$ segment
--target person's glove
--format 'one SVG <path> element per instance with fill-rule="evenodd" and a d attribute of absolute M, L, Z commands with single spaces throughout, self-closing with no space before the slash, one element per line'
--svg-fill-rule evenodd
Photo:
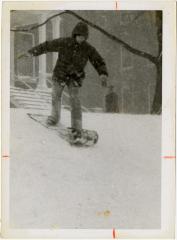
<path fill-rule="evenodd" d="M 25 52 L 17 55 L 17 59 L 26 58 L 32 57 L 32 53 L 31 55 L 29 52 Z"/>
<path fill-rule="evenodd" d="M 102 87 L 107 87 L 108 78 L 107 75 L 100 75 L 100 76 Z"/>

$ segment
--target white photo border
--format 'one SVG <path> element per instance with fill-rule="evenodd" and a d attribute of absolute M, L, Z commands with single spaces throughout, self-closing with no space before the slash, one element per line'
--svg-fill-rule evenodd
<path fill-rule="evenodd" d="M 133 238 L 174 238 L 175 230 L 175 86 L 175 71 L 176 49 L 176 2 L 171 0 L 167 1 L 146 1 L 142 0 L 136 1 L 130 0 L 122 1 L 99 1 L 87 1 L 27 1 L 14 1 L 2 3 L 2 76 L 1 88 L 2 98 L 2 149 L 2 181 L 1 185 L 2 189 L 2 236 L 8 238 L 83 238 L 87 239 L 92 238 L 96 239 L 101 238 L 122 238 L 126 239 Z M 145 230 L 138 229 L 134 230 L 128 229 L 115 229 L 115 236 L 113 236 L 113 229 L 36 229 L 10 229 L 9 224 L 9 172 L 10 150 L 10 70 L 10 10 L 56 10 L 64 10 L 138 10 L 163 10 L 163 42 L 162 85 L 162 129 L 161 176 L 161 229 Z"/>

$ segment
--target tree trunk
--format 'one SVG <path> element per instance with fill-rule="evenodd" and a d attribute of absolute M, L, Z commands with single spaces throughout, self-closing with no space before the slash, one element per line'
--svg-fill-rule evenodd
<path fill-rule="evenodd" d="M 161 61 L 156 64 L 156 84 L 154 97 L 151 111 L 152 114 L 159 114 L 161 113 L 162 103 L 162 63 Z"/>
<path fill-rule="evenodd" d="M 161 113 L 162 103 L 162 11 L 156 11 L 156 18 L 157 34 L 158 46 L 159 44 L 158 55 L 159 57 L 157 58 L 156 67 L 156 86 L 155 91 L 154 98 L 151 111 L 152 114 L 159 114 Z"/>

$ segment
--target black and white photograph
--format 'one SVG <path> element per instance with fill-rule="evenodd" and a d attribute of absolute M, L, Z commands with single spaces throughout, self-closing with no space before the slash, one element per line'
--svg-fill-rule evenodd
<path fill-rule="evenodd" d="M 137 10 L 119 9 L 119 2 L 115 2 L 115 9 L 64 9 L 59 7 L 53 10 L 44 8 L 11 8 L 9 12 L 10 19 L 9 26 L 9 64 L 10 68 L 9 75 L 10 153 L 3 153 L 7 159 L 10 154 L 9 169 L 9 196 L 8 223 L 10 229 L 32 230 L 91 229 L 111 230 L 110 237 L 116 238 L 116 229 L 127 230 L 160 230 L 162 226 L 162 186 L 163 180 L 162 159 L 174 158 L 172 153 L 162 153 L 163 127 L 163 92 L 165 88 L 163 82 L 164 35 L 163 26 L 166 18 L 162 9 L 151 9 Z"/>

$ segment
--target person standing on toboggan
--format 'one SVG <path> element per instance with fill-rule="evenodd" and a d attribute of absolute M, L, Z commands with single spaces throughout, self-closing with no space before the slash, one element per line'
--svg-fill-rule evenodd
<path fill-rule="evenodd" d="M 77 141 L 81 138 L 82 122 L 82 112 L 79 92 L 82 85 L 83 80 L 85 77 L 84 69 L 88 61 L 89 60 L 99 74 L 101 81 L 103 87 L 107 87 L 108 73 L 105 62 L 95 48 L 87 42 L 88 37 L 89 33 L 87 24 L 83 22 L 79 22 L 75 27 L 72 32 L 72 37 L 61 38 L 55 39 L 51 41 L 47 41 L 36 46 L 27 51 L 30 55 L 37 56 L 49 52 L 58 52 L 58 58 L 55 67 L 53 71 L 52 82 L 52 107 L 51 114 L 52 115 L 48 116 L 47 123 L 49 125 L 55 125 L 59 122 L 60 118 L 61 106 L 61 99 L 63 90 L 66 85 L 69 91 L 71 108 L 71 128 L 76 132 L 75 137 Z"/>

